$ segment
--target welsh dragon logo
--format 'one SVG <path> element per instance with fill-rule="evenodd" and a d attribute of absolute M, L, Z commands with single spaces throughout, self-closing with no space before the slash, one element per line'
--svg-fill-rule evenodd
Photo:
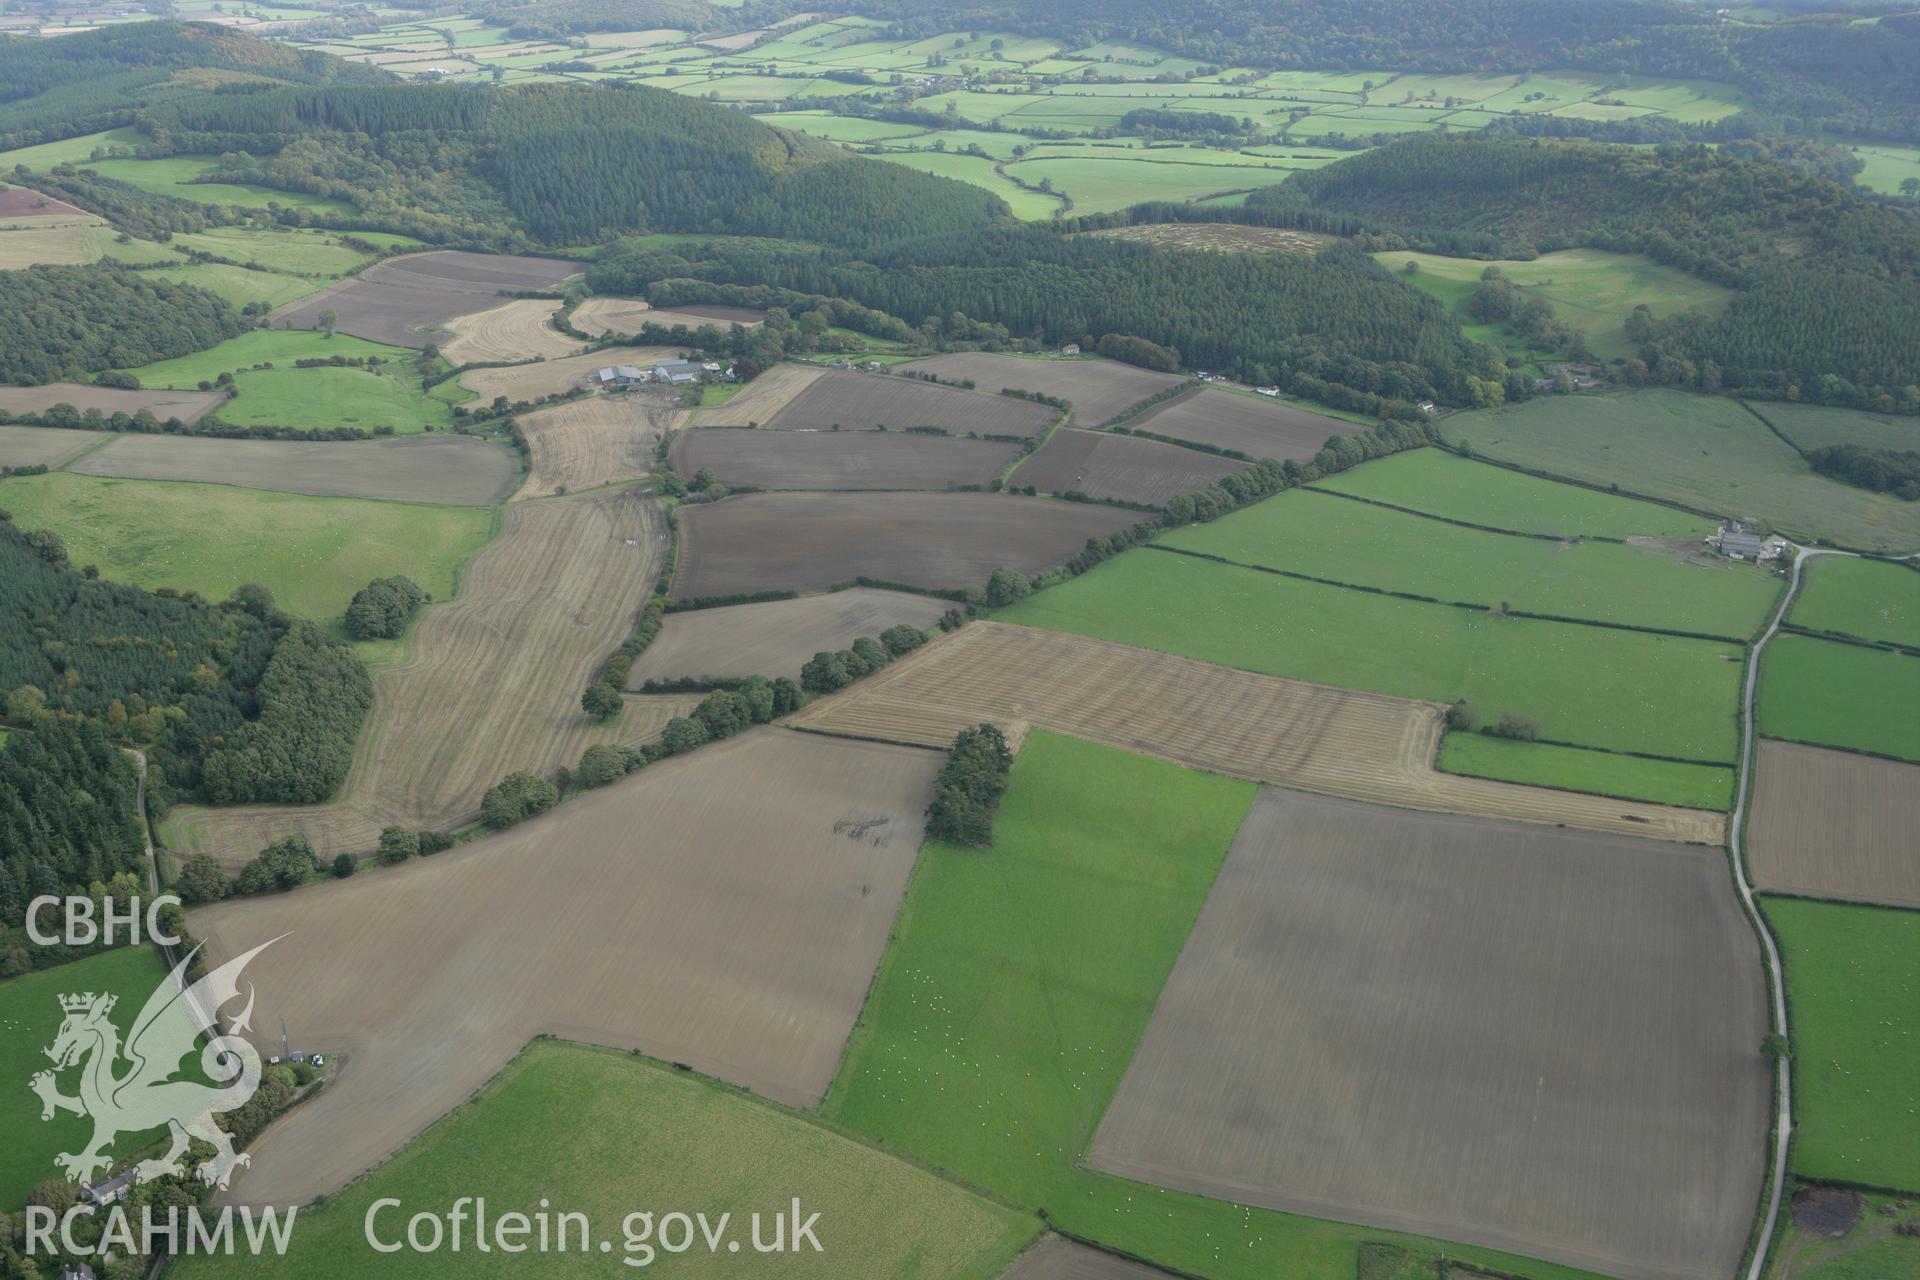
<path fill-rule="evenodd" d="M 188 987 L 183 976 L 198 947 L 174 968 L 146 1002 L 123 1042 L 110 1018 L 117 996 L 87 992 L 61 996 L 64 1019 L 52 1045 L 43 1051 L 56 1065 L 33 1076 L 30 1087 L 41 1098 L 43 1122 L 63 1110 L 94 1120 L 93 1139 L 79 1152 L 56 1155 L 55 1162 L 69 1180 L 84 1186 L 111 1161 L 110 1152 L 117 1135 L 144 1133 L 165 1125 L 172 1139 L 166 1154 L 135 1166 L 135 1182 L 185 1172 L 189 1140 L 198 1138 L 217 1149 L 214 1158 L 200 1165 L 197 1176 L 210 1185 L 227 1188 L 236 1167 L 249 1163 L 212 1117 L 243 1105 L 259 1087 L 262 1070 L 260 1055 L 239 1033 L 248 1030 L 254 1002 L 252 986 L 246 990 L 246 1004 L 224 1034 L 215 1022 L 221 1007 L 240 997 L 239 978 L 244 966 L 272 941 L 235 958 Z M 201 1068 L 210 1084 L 181 1077 L 180 1063 L 198 1044 L 202 1035 L 209 1037 L 200 1052 Z M 78 1096 L 60 1094 L 57 1075 L 79 1066 Z M 123 1059 L 130 1066 L 117 1073 Z"/>

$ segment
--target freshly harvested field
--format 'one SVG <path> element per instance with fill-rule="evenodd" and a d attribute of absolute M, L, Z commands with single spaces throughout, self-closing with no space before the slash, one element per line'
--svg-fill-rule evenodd
<path fill-rule="evenodd" d="M 0 469 L 34 465 L 43 465 L 56 468 L 85 450 L 105 444 L 111 437 L 92 431 L 20 426 L 0 426 Z"/>
<path fill-rule="evenodd" d="M 545 408 L 518 418 L 531 458 L 529 473 L 516 498 L 544 497 L 643 477 L 651 471 L 655 443 L 685 416 L 670 400 L 644 395 L 589 397 Z"/>
<path fill-rule="evenodd" d="M 1635 1280 L 1725 1277 L 1741 1259 L 1763 1175 L 1770 1072 L 1759 1046 L 1768 1024 L 1757 943 L 1734 898 L 1719 851 L 1458 817 L 1427 815 L 1267 789 L 1250 810 L 1099 1130 L 1089 1160 L 1107 1172 L 1209 1196 L 1502 1248 Z"/>
<path fill-rule="evenodd" d="M 323 496 L 388 499 L 454 505 L 490 506 L 504 500 L 519 478 L 515 456 L 492 442 L 451 435 L 425 435 L 342 442 L 272 441 L 142 434 L 117 436 L 73 465 L 74 472 L 93 476 L 205 482 Z"/>
<path fill-rule="evenodd" d="M 1764 740 L 1759 745 L 1757 779 L 1750 833 L 1753 880 L 1758 888 L 1812 897 L 1844 899 L 1920 908 L 1920 858 L 1915 858 L 1915 832 L 1920 829 L 1920 767 L 1845 752 Z"/>
<path fill-rule="evenodd" d="M 551 299 L 514 299 L 490 309 L 451 319 L 444 327 L 453 336 L 440 344 L 442 355 L 454 366 L 480 362 L 546 359 L 580 352 L 585 344 L 554 329 L 548 322 L 561 304 Z"/>
<path fill-rule="evenodd" d="M 828 430 L 835 426 L 857 430 L 884 426 L 895 432 L 918 427 L 940 427 L 955 435 L 975 434 L 1029 437 L 1041 433 L 1058 414 L 1049 406 L 1010 397 L 968 391 L 885 375 L 830 369 L 811 381 L 772 416 L 759 420 L 764 429 Z M 738 418 L 738 412 L 730 402 L 731 418 Z"/>
<path fill-rule="evenodd" d="M 1050 493 L 1082 492 L 1091 497 L 1163 506 L 1174 495 L 1196 491 L 1243 467 L 1245 463 L 1147 439 L 1064 428 L 1056 431 L 1040 450 L 1022 463 L 1008 483 L 1015 485 L 1031 485 Z"/>
<path fill-rule="evenodd" d="M 1058 1235 L 1048 1234 L 1030 1248 L 1002 1275 L 1001 1280 L 1163 1280 L 1169 1274 L 1155 1268 L 1098 1250 Z"/>
<path fill-rule="evenodd" d="M 620 363 L 648 367 L 660 360 L 672 358 L 679 354 L 675 349 L 656 347 L 615 347 L 557 358 L 500 367 L 471 369 L 458 376 L 460 385 L 472 391 L 484 402 L 504 394 L 510 401 L 529 400 L 588 386 L 599 369 Z"/>
<path fill-rule="evenodd" d="M 1802 588 L 1794 600 L 1788 621 L 1804 628 L 1920 648 L 1920 573 L 1911 567 L 1913 562 L 1895 563 L 1848 557 L 1824 556 L 1812 559 L 1803 569 Z"/>
<path fill-rule="evenodd" d="M 1009 389 L 1031 391 L 1067 400 L 1074 406 L 1070 421 L 1083 426 L 1098 426 L 1146 399 L 1185 380 L 1181 375 L 1151 371 L 1125 363 L 1097 358 L 1039 359 L 975 352 L 944 354 L 895 366 L 895 373 L 929 373 L 949 382 L 971 380 L 981 389 L 994 392 Z"/>
<path fill-rule="evenodd" d="M 96 409 L 107 415 L 118 413 L 134 414 L 145 408 L 162 422 L 176 418 L 190 425 L 224 402 L 224 395 L 216 392 L 161 390 L 126 390 L 82 384 L 57 382 L 38 386 L 0 386 L 0 416 L 42 413 L 58 404 L 67 404 L 81 411 Z"/>
<path fill-rule="evenodd" d="M 1734 518 L 1760 518 L 1799 542 L 1822 538 L 1845 547 L 1901 552 L 1920 548 L 1920 505 L 1846 485 L 1813 472 L 1798 452 L 1736 401 L 1663 389 L 1569 397 L 1545 397 L 1514 406 L 1450 415 L 1442 427 L 1447 440 L 1470 445 L 1481 456 L 1551 475 L 1659 499 Z"/>
<path fill-rule="evenodd" d="M 1445 720 L 1438 704 L 1281 679 L 1079 636 L 991 622 L 975 622 L 787 718 L 797 728 L 924 745 L 948 745 L 960 728 L 987 720 L 1018 736 L 1032 725 L 1227 775 L 1410 808 L 1516 819 L 1717 845 L 1724 836 L 1723 815 L 1440 773 L 1432 766 Z"/>
<path fill-rule="evenodd" d="M 1168 224 L 1136 224 L 1088 233 L 1096 236 L 1145 244 L 1161 249 L 1200 250 L 1227 252 L 1282 252 L 1309 256 L 1336 242 L 1338 237 L 1313 232 L 1225 223 L 1172 223 Z"/>
<path fill-rule="evenodd" d="M 1014 443 L 891 431 L 790 432 L 703 427 L 681 433 L 671 451 L 672 466 L 684 477 L 709 468 L 723 484 L 771 489 L 878 490 L 941 489 L 963 484 L 986 485 L 1004 470 L 1019 449 Z"/>
<path fill-rule="evenodd" d="M 1181 395 L 1127 422 L 1128 429 L 1235 451 L 1255 459 L 1265 458 L 1307 460 L 1317 453 L 1332 435 L 1359 435 L 1367 429 L 1362 425 L 1211 387 Z"/>
<path fill-rule="evenodd" d="M 580 264 L 559 259 L 480 254 L 461 251 L 442 250 L 383 260 L 356 277 L 275 310 L 268 323 L 280 328 L 317 328 L 322 310 L 337 313 L 339 331 L 376 341 L 421 349 L 441 341 L 440 329 L 453 319 L 497 306 L 500 293 L 550 288 L 581 269 Z"/>
<path fill-rule="evenodd" d="M 1029 574 L 1057 565 L 1081 549 L 1089 536 L 1107 535 L 1138 520 L 1140 514 L 1097 505 L 974 493 L 894 494 L 783 493 L 747 495 L 681 510 L 682 547 L 672 589 L 676 599 L 767 590 L 816 591 L 859 576 L 941 590 L 983 584 L 993 569 L 1006 564 Z"/>
<path fill-rule="evenodd" d="M 754 1214 L 771 1234 L 770 1218 L 797 1197 L 819 1220 L 824 1259 L 810 1253 L 756 1256 L 751 1273 L 769 1278 L 825 1274 L 822 1261 L 846 1274 L 947 1280 L 986 1280 L 1039 1228 L 1034 1219 L 856 1139 L 715 1082 L 611 1049 L 543 1039 L 529 1045 L 471 1101 L 436 1123 L 392 1160 L 323 1208 L 303 1211 L 288 1251 L 271 1264 L 276 1280 L 331 1280 L 345 1274 L 469 1277 L 483 1271 L 468 1253 L 406 1254 L 404 1264 L 381 1263 L 368 1244 L 365 1223 L 377 1200 L 447 1206 L 466 1194 L 484 1197 L 488 1205 L 534 1206 L 542 1199 L 604 1225 L 619 1259 L 635 1265 L 660 1258 L 659 1233 L 641 1249 L 613 1231 L 637 1205 L 700 1205 L 712 1225 L 730 1217 L 719 1251 L 699 1247 L 667 1264 L 679 1276 L 735 1276 L 743 1269 L 725 1244 L 748 1245 Z M 542 1254 L 537 1270 L 544 1277 L 607 1277 L 614 1266 L 587 1243 Z M 234 1255 L 195 1254 L 172 1264 L 183 1280 L 257 1276 L 260 1262 L 238 1250 Z M 376 1234 L 384 1239 L 389 1216 L 375 1208 Z M 391 1216 L 395 1239 L 404 1232 L 406 1212 Z M 618 1143 L 624 1158 L 611 1160 L 608 1142 Z"/>
<path fill-rule="evenodd" d="M 550 501 L 508 505 L 501 532 L 466 569 L 457 598 L 428 609 L 414 633 L 412 660 L 375 675 L 373 710 L 340 798 L 328 805 L 187 810 L 171 822 L 189 851 L 207 852 L 236 867 L 279 836 L 302 830 L 327 855 L 370 852 L 386 824 L 449 829 L 474 821 L 485 789 L 516 768 L 541 773 L 576 761 L 587 745 L 647 740 L 688 705 L 685 699 L 636 700 L 623 717 L 599 725 L 580 711 L 579 696 L 600 661 L 629 634 L 660 567 L 666 536 L 657 506 L 644 492 L 607 490 Z"/>
<path fill-rule="evenodd" d="M 1785 633 L 1769 644 L 1763 662 L 1757 710 L 1759 733 L 1779 739 L 1858 750 L 1920 763 L 1920 657 Z"/>
<path fill-rule="evenodd" d="M 670 309 L 657 309 L 640 300 L 609 297 L 593 297 L 580 304 L 572 313 L 571 322 L 575 328 L 598 337 L 607 333 L 636 335 L 646 323 L 669 328 L 682 324 L 693 330 L 709 325 L 725 330 L 735 323 L 751 328 L 763 322 L 765 313 L 754 309 L 721 305 L 694 304 Z"/>
<path fill-rule="evenodd" d="M 627 686 L 636 690 L 647 680 L 753 675 L 798 677 L 802 665 L 818 651 L 846 649 L 856 637 L 878 635 L 892 626 L 904 624 L 927 629 L 952 605 L 943 600 L 914 594 L 856 587 L 834 593 L 668 614 L 658 637 L 632 663 Z"/>
<path fill-rule="evenodd" d="M 723 404 L 700 410 L 694 420 L 697 426 L 752 426 L 768 424 L 795 398 L 828 372 L 821 367 L 791 363 L 783 363 L 763 372 Z"/>
<path fill-rule="evenodd" d="M 1597 536 L 1703 540 L 1716 529 L 1716 522 L 1663 506 L 1551 481 L 1459 456 L 1437 448 L 1419 448 L 1387 456 L 1316 482 L 1312 488 L 1366 499 L 1454 521 L 1565 538 Z"/>
<path fill-rule="evenodd" d="M 282 894 L 235 901 L 193 912 L 190 927 L 216 959 L 286 934 L 248 967 L 259 994 L 255 1027 L 276 1029 L 282 1016 L 313 1047 L 330 1049 L 348 1062 L 342 1079 L 284 1117 L 253 1148 L 253 1166 L 235 1187 L 248 1202 L 299 1203 L 334 1190 L 414 1137 L 489 1079 L 531 1037 L 543 1033 L 641 1051 L 712 1074 L 792 1106 L 812 1106 L 828 1087 L 882 951 L 922 836 L 922 815 L 941 756 L 928 751 L 812 738 L 765 728 L 662 762 L 501 834 L 434 857 Z"/>

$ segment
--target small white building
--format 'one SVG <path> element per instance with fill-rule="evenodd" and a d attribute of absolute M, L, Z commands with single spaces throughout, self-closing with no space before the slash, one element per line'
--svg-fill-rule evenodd
<path fill-rule="evenodd" d="M 1083 352 L 1079 343 L 1065 343 L 1061 349 L 1062 356 L 1078 356 Z"/>
<path fill-rule="evenodd" d="M 654 381 L 671 385 L 683 385 L 696 382 L 702 368 L 697 362 L 681 359 L 658 362 L 653 368 L 652 375 Z"/>
<path fill-rule="evenodd" d="M 595 376 L 598 384 L 603 387 L 620 387 L 637 385 L 647 381 L 647 376 L 635 366 L 625 365 L 602 367 Z"/>

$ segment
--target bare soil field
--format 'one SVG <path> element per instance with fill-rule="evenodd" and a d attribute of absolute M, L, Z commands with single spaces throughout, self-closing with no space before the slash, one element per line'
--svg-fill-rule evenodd
<path fill-rule="evenodd" d="M 654 501 L 639 490 L 605 491 L 505 507 L 502 531 L 467 567 L 456 599 L 430 607 L 416 628 L 411 660 L 375 673 L 373 708 L 340 797 L 326 805 L 181 810 L 171 823 L 189 846 L 237 868 L 275 838 L 302 830 L 324 855 L 371 852 L 385 824 L 448 830 L 475 820 L 484 790 L 514 769 L 542 772 L 576 761 L 586 746 L 608 742 L 635 743 L 653 737 L 693 699 L 630 699 L 625 716 L 599 725 L 579 710 L 580 693 L 603 658 L 629 634 L 661 565 L 665 543 L 664 522 Z"/>
<path fill-rule="evenodd" d="M 503 292 L 550 288 L 581 269 L 580 264 L 559 259 L 480 254 L 461 251 L 441 250 L 387 259 L 368 268 L 358 276 L 277 309 L 269 317 L 270 327 L 317 328 L 322 311 L 331 310 L 337 314 L 339 331 L 367 339 L 416 348 L 437 344 L 445 337 L 439 330 L 454 318 L 495 307 Z"/>
<path fill-rule="evenodd" d="M 763 372 L 722 405 L 697 410 L 693 423 L 698 426 L 750 426 L 767 424 L 804 390 L 828 372 L 821 367 L 791 363 L 783 363 Z"/>
<path fill-rule="evenodd" d="M 1067 428 L 1056 431 L 1041 449 L 1021 464 L 1008 483 L 1035 486 L 1043 492 L 1060 493 L 1079 491 L 1089 496 L 1162 506 L 1174 495 L 1196 491 L 1249 464 L 1147 439 Z"/>
<path fill-rule="evenodd" d="M 57 382 L 38 386 L 0 386 L 0 415 L 43 412 L 57 404 L 68 404 L 79 410 L 98 409 L 105 415 L 122 412 L 132 415 L 144 408 L 149 410 L 162 422 L 176 418 L 190 425 L 225 401 L 224 395 L 213 392 L 150 389 L 126 390 L 82 384 Z"/>
<path fill-rule="evenodd" d="M 1173 223 L 1169 224 L 1140 224 L 1088 232 L 1094 236 L 1146 244 L 1156 248 L 1229 252 L 1280 252 L 1310 256 L 1338 240 L 1335 236 L 1297 230 L 1224 223 Z"/>
<path fill-rule="evenodd" d="M 1216 388 L 1202 388 L 1157 406 L 1126 424 L 1129 429 L 1238 451 L 1254 459 L 1266 458 L 1307 460 L 1317 453 L 1331 435 L 1359 435 L 1367 429 L 1358 424 L 1316 414 L 1276 402 L 1263 401 Z"/>
<path fill-rule="evenodd" d="M 96 216 L 63 202 L 44 195 L 38 191 L 16 186 L 0 186 L 0 218 L 27 218 L 57 216 L 82 219 L 92 222 L 101 221 Z"/>
<path fill-rule="evenodd" d="M 614 347 L 579 354 L 515 365 L 469 370 L 459 375 L 459 383 L 487 401 L 504 394 L 511 401 L 528 400 L 589 385 L 599 369 L 618 364 L 636 365 L 644 369 L 663 359 L 673 358 L 679 354 L 676 349 L 659 347 Z"/>
<path fill-rule="evenodd" d="M 1237 1202 L 1500 1248 L 1632 1280 L 1707 1280 L 1733 1274 L 1746 1242 L 1763 1175 L 1770 1072 L 1759 1046 L 1768 1025 L 1757 942 L 1738 907 L 1719 851 L 1503 822 L 1425 814 L 1267 789 L 1249 812 L 1095 1138 L 1090 1163 L 1111 1173 Z"/>
<path fill-rule="evenodd" d="M 1058 1235 L 1048 1233 L 1025 1252 L 1002 1275 L 1000 1280 L 1164 1280 L 1170 1274 L 1153 1267 L 1113 1255 Z"/>
<path fill-rule="evenodd" d="M 665 433 L 676 428 L 685 415 L 671 400 L 658 396 L 637 394 L 620 396 L 595 396 L 541 409 L 518 418 L 531 458 L 529 473 L 516 498 L 544 497 L 644 477 L 651 469 L 655 444 Z"/>
<path fill-rule="evenodd" d="M 1130 646 L 1010 624 L 976 621 L 788 718 L 794 727 L 944 748 L 960 729 L 986 720 L 1020 735 L 1031 725 L 1226 775 L 1407 808 L 1506 818 L 1713 845 L 1724 841 L 1724 815 L 1440 773 L 1432 767 L 1445 719 L 1441 705 L 1251 673 Z"/>
<path fill-rule="evenodd" d="M 947 381 L 972 380 L 982 390 L 997 393 L 1004 389 L 1031 391 L 1067 400 L 1074 406 L 1070 421 L 1083 426 L 1099 426 L 1140 402 L 1186 380 L 1181 375 L 1151 371 L 1120 362 L 1094 358 L 1037 359 L 978 352 L 946 354 L 893 366 L 896 373 L 929 373 Z"/>
<path fill-rule="evenodd" d="M 1756 887 L 1777 892 L 1920 908 L 1920 856 L 1916 856 L 1916 831 L 1920 831 L 1920 767 L 1853 753 L 1775 741 L 1761 741 L 1758 751 L 1758 768 L 1750 835 L 1752 868 Z"/>
<path fill-rule="evenodd" d="M 586 344 L 561 333 L 548 323 L 561 304 L 549 299 L 514 299 L 490 309 L 454 318 L 445 324 L 446 331 L 453 336 L 441 343 L 441 354 L 453 365 L 482 362 L 545 359 L 573 354 L 582 350 Z"/>
<path fill-rule="evenodd" d="M 194 912 L 190 925 L 218 962 L 285 933 L 246 970 L 259 995 L 253 1024 L 264 1047 L 284 1017 L 302 1043 L 339 1057 L 340 1078 L 275 1124 L 252 1148 L 253 1164 L 234 1185 L 240 1199 L 295 1204 L 332 1191 L 400 1147 L 486 1081 L 538 1033 L 641 1051 L 721 1078 L 798 1108 L 813 1105 L 828 1087 L 882 951 L 919 845 L 938 753 L 828 740 L 762 728 L 653 766 L 498 835 L 438 855 L 285 894 L 239 900 Z"/>
<path fill-rule="evenodd" d="M 1138 513 L 1102 506 L 976 493 L 875 494 L 785 493 L 747 495 L 680 511 L 681 552 L 672 592 L 679 598 L 768 590 L 816 591 L 861 576 L 938 590 L 984 584 L 992 569 L 1006 564 L 1031 574 L 1059 564 L 1081 549 L 1089 536 L 1109 534 L 1140 519 Z"/>
<path fill-rule="evenodd" d="M 724 484 L 772 489 L 885 490 L 940 489 L 963 484 L 987 485 L 1005 469 L 1020 448 L 1014 443 L 888 431 L 792 432 L 704 427 L 682 433 L 675 442 L 670 457 L 676 471 L 687 477 L 706 467 Z"/>
<path fill-rule="evenodd" d="M 720 305 L 695 304 L 673 309 L 655 309 L 642 300 L 608 297 L 594 297 L 585 301 L 572 312 L 571 322 L 576 329 L 598 336 L 608 333 L 635 335 L 648 323 L 670 328 L 678 324 L 694 329 L 710 324 L 724 330 L 736 322 L 749 328 L 764 322 L 764 312 L 753 309 Z"/>
<path fill-rule="evenodd" d="M 842 370 L 826 370 L 771 417 L 760 420 L 762 428 L 827 430 L 837 424 L 846 429 L 861 430 L 884 426 L 895 432 L 914 427 L 940 427 L 955 435 L 976 434 L 1029 437 L 1043 432 L 1058 414 L 1052 407 L 994 394 L 950 388 L 915 380 Z"/>
<path fill-rule="evenodd" d="M 754 675 L 798 677 L 803 664 L 818 651 L 846 649 L 858 636 L 876 636 L 892 626 L 905 624 L 924 629 L 932 626 L 951 605 L 944 600 L 907 593 L 855 587 L 835 593 L 669 614 L 658 637 L 633 661 L 627 687 L 637 690 L 646 680 Z"/>
<path fill-rule="evenodd" d="M 504 500 L 518 482 L 518 460 L 506 448 L 474 438 L 438 434 L 344 442 L 271 441 L 148 434 L 119 435 L 71 467 L 77 473 L 95 476 L 218 483 L 312 495 L 386 499 L 455 505 L 492 506 Z"/>
<path fill-rule="evenodd" d="M 40 465 L 57 467 L 89 448 L 100 445 L 110 438 L 99 432 L 24 426 L 0 426 L 0 468 Z"/>

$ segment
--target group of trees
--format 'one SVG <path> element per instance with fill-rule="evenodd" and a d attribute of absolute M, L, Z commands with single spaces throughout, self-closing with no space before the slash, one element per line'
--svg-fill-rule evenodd
<path fill-rule="evenodd" d="M 249 322 L 229 302 L 198 286 L 167 281 L 110 261 L 81 266 L 38 266 L 0 272 L 0 383 L 39 384 L 65 379 L 77 380 L 97 371 L 145 364 L 197 352 L 246 331 Z"/>
<path fill-rule="evenodd" d="M 1012 758 L 1003 734 L 991 723 L 960 730 L 950 750 L 948 759 L 936 776 L 934 797 L 925 814 L 928 837 L 985 848 L 992 843 L 993 821 L 1000 797 L 1007 787 Z"/>
<path fill-rule="evenodd" d="M 1920 451 L 1869 447 L 1850 443 L 1841 443 L 1814 448 L 1805 454 L 1809 465 L 1816 471 L 1862 488 L 1891 494 L 1908 501 L 1920 500 Z"/>
<path fill-rule="evenodd" d="M 906 624 L 899 624 L 881 633 L 879 637 L 858 637 L 847 648 L 837 651 L 819 651 L 802 666 L 800 688 L 811 693 L 829 693 L 844 687 L 861 677 L 883 668 L 896 658 L 918 648 L 925 643 L 925 632 Z"/>
<path fill-rule="evenodd" d="M 415 612 L 430 600 L 430 596 L 405 575 L 372 580 L 353 596 L 345 613 L 344 626 L 349 635 L 358 640 L 397 638 L 403 634 Z"/>
<path fill-rule="evenodd" d="M 1488 266 L 1482 274 L 1481 283 L 1468 302 L 1468 313 L 1482 323 L 1502 325 L 1512 334 L 1544 348 L 1561 352 L 1571 360 L 1584 361 L 1592 358 L 1584 334 L 1557 319 L 1553 306 L 1544 299 L 1523 294 L 1498 267 Z"/>

